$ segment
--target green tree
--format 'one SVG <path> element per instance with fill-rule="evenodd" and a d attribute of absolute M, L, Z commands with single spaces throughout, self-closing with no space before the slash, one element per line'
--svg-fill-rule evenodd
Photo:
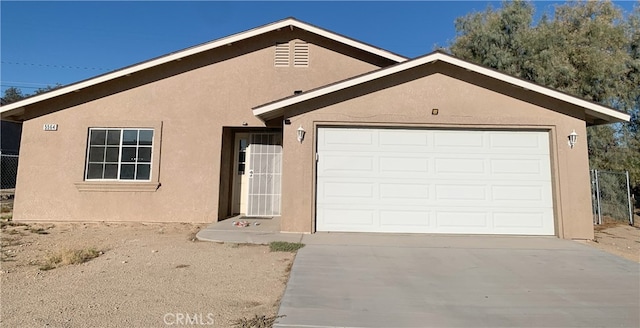
<path fill-rule="evenodd" d="M 48 92 L 62 87 L 63 86 L 59 84 L 52 86 L 48 86 L 41 88 L 36 89 L 33 94 L 24 94 L 19 88 L 15 87 L 10 87 L 5 90 L 2 97 L 2 101 L 3 105 L 15 102 L 31 96 L 40 94 Z"/>
<path fill-rule="evenodd" d="M 539 21 L 534 22 L 534 8 L 531 3 L 519 0 L 510 2 L 503 2 L 501 8 L 495 9 L 489 8 L 482 12 L 474 13 L 458 18 L 455 23 L 457 36 L 448 49 L 456 56 L 516 76 L 630 113 L 632 117 L 632 123 L 588 127 L 589 160 L 592 168 L 604 170 L 629 170 L 638 192 L 640 192 L 640 82 L 640 4 L 636 6 L 633 12 L 625 16 L 621 10 L 609 1 L 574 1 L 556 6 L 553 15 L 544 14 Z"/>
<path fill-rule="evenodd" d="M 25 98 L 21 90 L 15 87 L 10 87 L 4 91 L 4 95 L 2 96 L 3 104 L 7 104 L 15 102 Z"/>

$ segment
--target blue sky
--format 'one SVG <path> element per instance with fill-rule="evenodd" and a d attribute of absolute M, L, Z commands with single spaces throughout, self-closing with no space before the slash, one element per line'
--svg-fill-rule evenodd
<path fill-rule="evenodd" d="M 184 2 L 23 2 L 0 1 L 1 26 L 0 75 L 2 91 L 11 86 L 20 87 L 26 95 L 36 88 L 58 83 L 63 85 L 75 82 L 198 44 L 243 31 L 291 16 L 315 25 L 408 57 L 415 57 L 432 51 L 436 45 L 445 46 L 455 38 L 454 19 L 472 12 L 484 10 L 489 4 L 499 8 L 500 1 L 466 1 L 352 2 L 214 2 L 208 1 Z M 537 14 L 551 10 L 556 1 L 536 1 Z M 636 1 L 616 1 L 616 4 L 629 12 Z"/>

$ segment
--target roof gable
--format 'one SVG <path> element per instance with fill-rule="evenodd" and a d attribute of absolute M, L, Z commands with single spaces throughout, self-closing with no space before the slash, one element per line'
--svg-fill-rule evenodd
<path fill-rule="evenodd" d="M 411 60 L 341 81 L 296 95 L 269 103 L 253 108 L 255 115 L 263 119 L 269 119 L 279 115 L 288 107 L 312 99 L 369 82 L 378 79 L 412 69 L 423 65 L 440 61 L 494 79 L 549 97 L 584 108 L 587 115 L 594 117 L 605 123 L 621 122 L 630 120 L 630 115 L 620 111 L 549 88 L 475 64 L 457 58 L 442 52 L 436 52 Z"/>
<path fill-rule="evenodd" d="M 382 49 L 312 25 L 293 18 L 288 18 L 283 20 L 202 44 L 159 57 L 82 81 L 41 94 L 30 97 L 23 100 L 0 107 L 2 118 L 22 114 L 25 106 L 27 106 L 96 85 L 151 68 L 174 61 L 179 61 L 183 58 L 224 46 L 283 28 L 297 28 L 346 45 L 394 62 L 406 62 L 407 58 Z"/>

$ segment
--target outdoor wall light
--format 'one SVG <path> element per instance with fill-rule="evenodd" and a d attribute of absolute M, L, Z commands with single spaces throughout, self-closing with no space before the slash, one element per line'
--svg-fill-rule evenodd
<path fill-rule="evenodd" d="M 304 139 L 306 132 L 301 125 L 297 130 L 297 139 L 301 144 Z"/>
<path fill-rule="evenodd" d="M 577 134 L 574 129 L 568 136 L 568 145 L 572 148 L 574 147 L 577 141 L 577 138 L 578 134 Z"/>
<path fill-rule="evenodd" d="M 433 108 L 431 113 L 433 114 L 431 115 L 438 115 L 439 111 L 439 109 L 437 108 Z"/>

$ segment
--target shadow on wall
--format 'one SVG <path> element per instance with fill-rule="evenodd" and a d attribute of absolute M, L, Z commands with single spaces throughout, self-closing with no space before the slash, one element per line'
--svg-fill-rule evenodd
<path fill-rule="evenodd" d="M 18 158 L 22 128 L 22 124 L 6 121 L 1 121 L 0 130 L 0 147 L 1 159 L 0 166 L 0 189 L 11 189 L 15 188 L 18 164 Z"/>

